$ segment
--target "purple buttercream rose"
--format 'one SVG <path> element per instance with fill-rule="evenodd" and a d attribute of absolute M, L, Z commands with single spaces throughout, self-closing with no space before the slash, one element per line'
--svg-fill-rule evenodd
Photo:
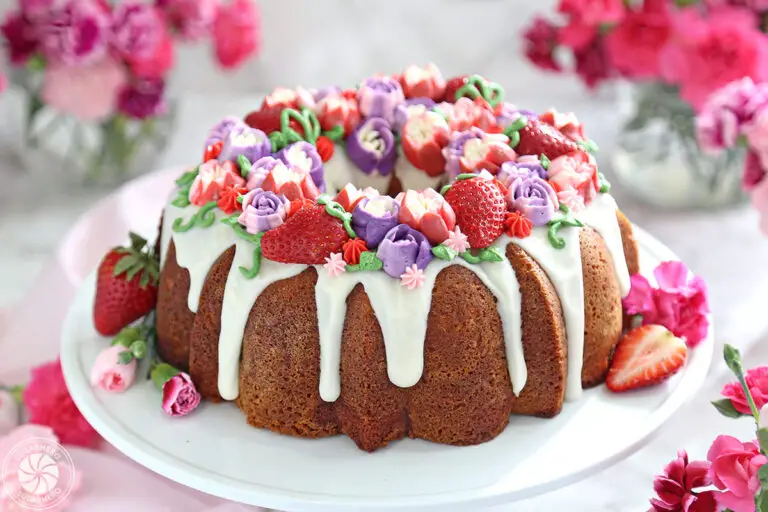
<path fill-rule="evenodd" d="M 277 155 L 278 158 L 287 164 L 311 176 L 314 182 L 322 192 L 324 189 L 324 170 L 322 160 L 315 146 L 305 141 L 300 141 L 289 145 L 280 151 Z"/>
<path fill-rule="evenodd" d="M 409 118 L 431 110 L 435 106 L 435 102 L 432 99 L 424 97 L 407 99 L 406 101 L 395 108 L 393 116 L 393 127 L 395 131 L 400 132 Z"/>
<path fill-rule="evenodd" d="M 462 170 L 460 161 L 464 154 L 464 147 L 467 142 L 472 139 L 484 139 L 484 133 L 480 128 L 472 127 L 468 130 L 454 133 L 448 145 L 443 150 L 443 154 L 446 160 L 446 170 L 452 179 L 461 174 Z"/>
<path fill-rule="evenodd" d="M 536 226 L 544 226 L 550 221 L 559 207 L 558 199 L 554 190 L 548 182 L 533 172 L 525 176 L 521 174 L 514 179 L 509 186 L 506 198 L 508 207 L 512 210 L 519 212 Z"/>
<path fill-rule="evenodd" d="M 138 80 L 122 89 L 118 95 L 118 108 L 124 114 L 130 117 L 138 119 L 145 119 L 163 114 L 167 111 L 168 107 L 164 94 L 165 84 L 163 80 L 158 78 L 147 78 Z"/>
<path fill-rule="evenodd" d="M 112 14 L 112 26 L 111 43 L 114 48 L 123 55 L 135 59 L 143 59 L 151 56 L 160 42 L 163 26 L 157 10 L 151 5 L 133 1 L 117 4 Z"/>
<path fill-rule="evenodd" d="M 236 123 L 229 131 L 224 139 L 222 149 L 217 159 L 223 162 L 229 160 L 235 162 L 240 155 L 244 156 L 252 163 L 262 158 L 271 154 L 271 143 L 267 135 L 262 131 L 258 129 L 249 127 L 243 123 Z"/>
<path fill-rule="evenodd" d="M 392 123 L 395 108 L 405 101 L 404 94 L 399 82 L 391 77 L 381 76 L 383 77 L 371 77 L 365 80 L 359 87 L 357 94 L 359 105 L 359 110 L 364 117 L 381 117 Z"/>
<path fill-rule="evenodd" d="M 497 180 L 506 187 L 509 187 L 514 179 L 521 176 L 526 177 L 532 174 L 546 180 L 548 177 L 548 173 L 541 164 L 539 158 L 533 155 L 526 155 L 518 158 L 518 160 L 506 162 L 502 164 L 496 176 Z"/>
<path fill-rule="evenodd" d="M 47 60 L 70 65 L 78 65 L 91 62 L 103 56 L 106 52 L 106 45 L 110 24 L 109 15 L 95 2 L 83 1 L 81 2 L 69 2 L 62 7 L 51 12 L 41 22 L 37 28 L 42 49 Z"/>
<path fill-rule="evenodd" d="M 205 141 L 205 148 L 216 143 L 221 142 L 223 143 L 232 128 L 240 124 L 244 124 L 240 119 L 234 116 L 227 116 L 216 124 L 209 130 L 208 135 Z"/>
<path fill-rule="evenodd" d="M 411 265 L 416 264 L 418 268 L 423 270 L 432 259 L 431 246 L 425 235 L 405 224 L 400 224 L 390 230 L 378 246 L 377 256 L 383 263 L 383 270 L 392 277 L 400 278 Z"/>
<path fill-rule="evenodd" d="M 514 104 L 504 102 L 496 114 L 496 119 L 499 126 L 505 128 L 511 124 L 521 116 L 529 118 L 538 118 L 537 114 L 529 110 L 519 109 Z"/>
<path fill-rule="evenodd" d="M 247 232 L 251 234 L 256 234 L 270 230 L 279 226 L 286 220 L 288 201 L 284 196 L 257 188 L 247 193 L 243 199 L 243 211 L 238 218 L 238 222 L 245 227 Z"/>
<path fill-rule="evenodd" d="M 271 156 L 265 156 L 252 163 L 251 171 L 246 178 L 246 187 L 250 190 L 259 188 L 271 170 L 280 165 L 285 165 L 284 162 Z"/>
<path fill-rule="evenodd" d="M 343 90 L 337 86 L 328 86 L 312 91 L 312 96 L 315 104 L 319 102 L 327 96 L 341 94 Z"/>
<path fill-rule="evenodd" d="M 379 196 L 372 198 L 363 198 L 354 209 L 352 215 L 352 226 L 356 234 L 365 241 L 369 249 L 373 249 L 379 246 L 385 235 L 398 224 L 399 205 L 392 197 L 386 196 Z"/>
<path fill-rule="evenodd" d="M 348 157 L 366 174 L 377 172 L 381 175 L 389 175 L 394 167 L 397 154 L 394 135 L 388 121 L 379 117 L 370 117 L 361 122 L 346 139 L 346 148 Z"/>

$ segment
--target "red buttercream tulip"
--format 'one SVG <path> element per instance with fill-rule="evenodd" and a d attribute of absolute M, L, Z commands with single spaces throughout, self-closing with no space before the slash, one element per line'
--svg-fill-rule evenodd
<path fill-rule="evenodd" d="M 437 245 L 446 240 L 456 225 L 456 217 L 452 208 L 436 190 L 426 189 L 421 192 L 412 190 L 399 194 L 396 200 L 400 204 L 399 221 L 423 233 L 431 243 Z"/>
<path fill-rule="evenodd" d="M 410 163 L 430 176 L 438 176 L 444 173 L 446 161 L 442 150 L 448 144 L 450 137 L 450 129 L 444 118 L 435 112 L 426 112 L 420 115 L 410 118 L 403 127 L 401 143 L 404 154 Z"/>

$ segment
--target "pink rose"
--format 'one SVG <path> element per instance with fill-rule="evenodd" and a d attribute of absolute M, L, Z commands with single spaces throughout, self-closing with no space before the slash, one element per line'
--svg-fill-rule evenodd
<path fill-rule="evenodd" d="M 763 366 L 748 370 L 745 375 L 746 383 L 755 402 L 757 408 L 761 408 L 768 403 L 768 366 Z M 735 409 L 743 414 L 751 415 L 751 410 L 747 399 L 739 382 L 732 382 L 725 385 L 721 393 L 722 396 L 729 399 L 732 403 Z"/>
<path fill-rule="evenodd" d="M 62 113 L 69 114 L 79 119 L 89 121 L 102 119 L 110 115 L 115 111 L 118 92 L 126 82 L 126 74 L 124 68 L 112 59 L 105 59 L 88 66 L 72 66 L 50 62 L 46 67 L 44 74 L 41 95 L 43 102 L 52 108 Z"/>
<path fill-rule="evenodd" d="M 121 364 L 117 361 L 121 353 L 130 351 L 125 346 L 119 345 L 115 345 L 102 350 L 96 359 L 92 368 L 90 377 L 91 385 L 96 388 L 109 392 L 122 392 L 131 386 L 135 378 L 137 362 L 133 359 L 127 364 Z"/>
<path fill-rule="evenodd" d="M 710 94 L 719 88 L 745 76 L 759 81 L 766 75 L 768 50 L 764 35 L 758 30 L 752 14 L 742 9 L 723 7 L 705 17 L 694 8 L 683 9 L 672 16 L 674 35 L 660 54 L 661 73 L 665 80 L 680 87 L 682 97 L 697 110 L 701 109 Z"/>
<path fill-rule="evenodd" d="M 163 386 L 162 392 L 163 396 L 162 403 L 162 407 L 165 412 L 172 416 L 183 416 L 188 414 L 198 407 L 202 398 L 188 374 L 182 372 L 168 379 Z"/>
<path fill-rule="evenodd" d="M 549 182 L 557 194 L 561 202 L 576 210 L 589 204 L 596 196 L 600 187 L 596 163 L 588 153 L 581 151 L 577 151 L 554 159 L 550 164 L 548 171 Z M 574 200 L 577 195 L 581 200 Z M 561 191 L 566 193 L 561 196 Z"/>
<path fill-rule="evenodd" d="M 663 473 L 655 477 L 653 486 L 657 496 L 651 499 L 651 512 L 714 512 L 716 508 L 715 495 L 714 491 L 706 491 L 694 492 L 694 489 L 710 486 L 712 482 L 709 475 L 710 463 L 706 461 L 689 461 L 685 450 L 679 450 L 676 458 L 665 467 Z"/>
<path fill-rule="evenodd" d="M 757 474 L 760 467 L 768 461 L 766 457 L 760 453 L 756 442 L 743 443 L 731 436 L 721 435 L 714 440 L 707 454 L 707 458 L 711 463 L 710 473 L 714 485 L 723 492 L 716 494 L 718 505 L 724 508 L 728 508 L 735 512 L 755 512 L 755 496 L 760 487 L 760 482 Z"/>
<path fill-rule="evenodd" d="M 612 64 L 623 75 L 633 79 L 658 78 L 660 73 L 659 62 L 659 53 L 667 43 L 670 33 L 670 24 L 668 4 L 667 0 L 646 0 L 640 10 L 628 9 L 624 18 L 606 37 L 606 50 Z"/>
<path fill-rule="evenodd" d="M 259 51 L 261 42 L 260 23 L 260 17 L 256 5 L 249 0 L 234 0 L 229 4 L 220 6 L 218 13 L 214 22 L 213 29 L 215 56 L 220 65 L 225 68 L 234 68 L 240 65 L 250 56 Z"/>
<path fill-rule="evenodd" d="M 4 436 L 20 424 L 20 409 L 19 405 L 14 398 L 8 391 L 0 390 L 0 436 Z"/>
<path fill-rule="evenodd" d="M 218 200 L 222 191 L 231 186 L 238 186 L 240 187 L 245 185 L 245 179 L 241 176 L 234 163 L 230 161 L 220 162 L 217 160 L 209 160 L 200 166 L 197 175 L 190 188 L 189 195 L 189 200 L 193 205 L 202 206 L 209 202 Z"/>
<path fill-rule="evenodd" d="M 451 206 L 444 199 L 442 195 L 433 189 L 426 189 L 422 191 L 409 190 L 401 193 L 394 200 L 400 204 L 399 215 L 399 222 L 408 225 L 412 228 L 423 233 L 433 245 L 438 245 L 447 239 L 456 226 L 456 216 Z"/>

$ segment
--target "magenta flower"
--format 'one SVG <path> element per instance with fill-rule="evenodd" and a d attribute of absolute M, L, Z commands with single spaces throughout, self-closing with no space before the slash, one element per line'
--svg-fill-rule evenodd
<path fill-rule="evenodd" d="M 249 57 L 259 51 L 261 43 L 260 20 L 256 5 L 249 0 L 234 0 L 229 3 L 219 7 L 213 26 L 214 46 L 215 56 L 219 64 L 226 69 L 234 68 L 240 65 Z"/>
<path fill-rule="evenodd" d="M 714 441 L 707 454 L 707 459 L 711 463 L 710 472 L 713 484 L 723 492 L 716 494 L 717 504 L 722 508 L 727 508 L 734 512 L 753 512 L 755 508 L 755 495 L 760 489 L 760 482 L 758 476 L 758 469 L 767 462 L 768 458 L 760 453 L 759 448 L 756 442 L 749 442 L 743 443 L 732 436 L 720 435 Z"/>
<path fill-rule="evenodd" d="M 709 475 L 710 463 L 706 461 L 689 461 L 685 450 L 679 450 L 676 458 L 665 467 L 663 474 L 655 476 L 653 488 L 658 495 L 651 499 L 651 512 L 716 512 L 716 506 L 715 491 L 694 492 L 694 489 L 708 486 L 712 483 Z"/>
<path fill-rule="evenodd" d="M 216 0 L 157 0 L 157 5 L 163 12 L 173 28 L 179 32 L 184 39 L 191 41 L 199 40 L 208 36 L 217 13 L 217 9 L 218 5 Z"/>
<path fill-rule="evenodd" d="M 94 2 L 83 1 L 67 3 L 62 9 L 51 12 L 38 27 L 40 43 L 45 57 L 51 61 L 69 65 L 79 65 L 95 61 L 105 54 L 107 46 L 106 44 L 110 25 L 109 15 L 102 7 Z"/>
<path fill-rule="evenodd" d="M 166 381 L 162 389 L 162 407 L 165 412 L 172 416 L 183 416 L 188 414 L 194 410 L 199 406 L 201 399 L 201 395 L 197 390 L 192 380 L 188 374 L 181 372 Z"/>
<path fill-rule="evenodd" d="M 111 43 L 114 48 L 123 55 L 141 59 L 150 57 L 155 51 L 162 37 L 163 26 L 159 13 L 155 7 L 147 4 L 130 1 L 117 5 L 112 13 L 112 28 Z"/>
<path fill-rule="evenodd" d="M 667 43 L 671 34 L 669 4 L 666 0 L 645 1 L 641 7 L 626 10 L 624 18 L 606 37 L 606 49 L 612 64 L 625 76 L 637 79 L 658 79 L 660 74 L 659 63 L 659 54 Z"/>
<path fill-rule="evenodd" d="M 118 101 L 118 107 L 122 113 L 130 117 L 138 119 L 145 119 L 163 114 L 167 111 L 168 105 L 165 100 L 164 94 L 165 84 L 162 79 L 141 79 L 124 88 L 119 94 Z"/>
<path fill-rule="evenodd" d="M 746 383 L 755 402 L 757 408 L 763 407 L 763 405 L 768 404 L 768 366 L 763 366 L 748 370 L 745 375 Z M 725 385 L 721 393 L 722 396 L 729 399 L 736 410 L 746 415 L 751 415 L 750 407 L 740 382 L 732 382 Z"/>
<path fill-rule="evenodd" d="M 34 26 L 19 12 L 10 11 L 6 16 L 5 20 L 0 28 L 5 39 L 7 45 L 10 63 L 14 65 L 23 65 L 38 49 L 38 40 L 36 36 Z"/>
<path fill-rule="evenodd" d="M 533 20 L 531 24 L 524 32 L 523 37 L 525 45 L 524 49 L 526 57 L 536 66 L 546 70 L 559 71 L 562 69 L 560 64 L 555 59 L 554 51 L 558 44 L 560 29 L 549 21 L 539 17 Z"/>

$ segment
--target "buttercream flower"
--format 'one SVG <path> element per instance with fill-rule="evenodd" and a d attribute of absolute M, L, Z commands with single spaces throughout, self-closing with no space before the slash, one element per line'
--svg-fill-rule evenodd
<path fill-rule="evenodd" d="M 112 30 L 110 42 L 120 54 L 137 58 L 146 58 L 152 55 L 160 41 L 163 27 L 159 12 L 154 6 L 133 1 L 118 3 L 112 12 L 112 18 L 111 22 Z"/>
<path fill-rule="evenodd" d="M 380 117 L 368 117 L 355 128 L 346 140 L 346 148 L 348 157 L 355 163 L 360 170 L 369 175 L 375 172 L 381 175 L 387 175 L 391 173 L 397 156 L 396 146 L 394 136 L 388 121 Z"/>
<path fill-rule="evenodd" d="M 597 166 L 592 156 L 580 150 L 572 153 L 558 157 L 551 162 L 547 171 L 550 184 L 557 194 L 559 199 L 574 210 L 580 209 L 581 205 L 573 201 L 573 197 L 560 196 L 560 192 L 570 190 L 575 192 L 583 201 L 583 205 L 588 205 L 596 196 L 600 187 Z"/>
<path fill-rule="evenodd" d="M 231 69 L 240 65 L 248 58 L 259 51 L 261 43 L 260 20 L 259 13 L 255 4 L 249 0 L 233 0 L 225 4 L 219 5 L 213 25 L 213 32 L 214 54 L 219 65 L 226 69 Z"/>
<path fill-rule="evenodd" d="M 116 100 L 118 93 L 126 82 L 126 73 L 124 67 L 112 59 L 104 59 L 93 64 L 85 66 L 70 66 L 58 63 L 49 63 L 44 71 L 41 97 L 45 104 L 62 113 L 69 114 L 81 120 L 90 121 L 102 119 L 113 113 L 117 105 Z"/>
<path fill-rule="evenodd" d="M 137 119 L 145 119 L 163 114 L 167 111 L 168 105 L 164 97 L 165 83 L 162 79 L 152 78 L 138 79 L 130 85 L 123 88 L 118 95 L 118 106 L 121 112 L 129 117 Z"/>
<path fill-rule="evenodd" d="M 519 176 L 510 183 L 506 197 L 507 204 L 510 209 L 518 212 L 536 226 L 544 226 L 552 219 L 559 207 L 559 202 L 555 192 L 548 182 L 533 172 L 526 176 Z"/>
<path fill-rule="evenodd" d="M 503 222 L 505 233 L 512 238 L 524 238 L 530 235 L 532 231 L 533 223 L 527 218 L 517 211 L 507 212 Z"/>
<path fill-rule="evenodd" d="M 305 141 L 300 141 L 291 144 L 280 151 L 277 155 L 278 158 L 290 166 L 306 174 L 309 174 L 314 182 L 322 192 L 324 188 L 324 170 L 322 160 L 315 146 Z"/>
<path fill-rule="evenodd" d="M 210 160 L 199 166 L 197 175 L 190 188 L 189 197 L 190 202 L 194 205 L 201 206 L 211 201 L 218 201 L 221 193 L 226 188 L 234 185 L 241 186 L 245 184 L 245 181 L 239 173 L 233 163 L 228 161 L 223 163 L 216 160 Z"/>
<path fill-rule="evenodd" d="M 216 0 L 157 0 L 157 4 L 171 24 L 181 35 L 185 39 L 191 41 L 202 39 L 210 33 L 211 27 L 217 12 L 217 8 L 218 4 Z"/>
<path fill-rule="evenodd" d="M 110 25 L 110 20 L 108 14 L 97 2 L 85 1 L 65 3 L 61 8 L 49 13 L 37 28 L 40 43 L 46 59 L 52 62 L 68 65 L 81 65 L 99 60 L 105 55 L 107 47 L 106 43 Z"/>
<path fill-rule="evenodd" d="M 377 257 L 383 262 L 383 270 L 393 278 L 400 278 L 412 264 L 423 270 L 432 259 L 431 246 L 424 235 L 405 224 L 400 224 L 389 231 L 378 246 Z"/>
<path fill-rule="evenodd" d="M 502 164 L 509 161 L 514 161 L 517 156 L 513 149 L 507 144 L 508 138 L 501 134 L 488 134 L 477 128 L 473 127 L 468 130 L 461 132 L 454 132 L 449 143 L 443 150 L 446 163 L 445 169 L 452 178 L 456 178 L 459 174 L 478 172 L 485 169 L 493 175 L 497 174 Z"/>
<path fill-rule="evenodd" d="M 446 162 L 443 150 L 450 141 L 450 129 L 444 118 L 435 112 L 425 112 L 408 119 L 402 129 L 401 142 L 403 152 L 408 161 L 415 167 L 423 171 L 428 175 L 434 177 L 444 173 Z"/>
<path fill-rule="evenodd" d="M 526 177 L 530 175 L 535 175 L 545 180 L 548 178 L 548 174 L 542 165 L 538 157 L 534 155 L 522 155 L 515 161 L 506 162 L 502 164 L 495 178 L 503 185 L 508 188 L 515 179 L 519 177 Z"/>
<path fill-rule="evenodd" d="M 395 200 L 400 204 L 399 217 L 400 223 L 406 224 L 416 230 L 421 231 L 434 246 L 446 240 L 456 225 L 456 217 L 454 211 L 441 194 L 433 189 L 426 189 L 422 191 L 409 190 L 398 195 Z"/>
<path fill-rule="evenodd" d="M 240 119 L 234 116 L 227 116 L 210 128 L 204 145 L 206 148 L 219 142 L 223 144 L 232 128 L 243 122 Z"/>
<path fill-rule="evenodd" d="M 8 391 L 0 390 L 0 437 L 4 436 L 20 424 L 20 408 L 14 397 Z"/>
<path fill-rule="evenodd" d="M 751 512 L 755 510 L 755 495 L 760 489 L 760 481 L 758 475 L 759 468 L 768 462 L 768 458 L 760 453 L 758 444 L 754 442 L 743 443 L 732 436 L 720 435 L 714 441 L 707 453 L 707 460 L 711 463 L 710 472 L 713 484 L 723 492 L 715 494 L 719 507 L 730 509 L 734 512 Z"/>
<path fill-rule="evenodd" d="M 320 191 L 312 179 L 311 176 L 292 166 L 289 166 L 278 159 L 279 163 L 274 165 L 269 171 L 260 186 L 263 190 L 272 192 L 283 195 L 290 201 L 301 199 L 309 199 L 314 200 L 320 195 Z"/>
<path fill-rule="evenodd" d="M 296 109 L 303 107 L 311 108 L 315 106 L 316 102 L 312 92 L 300 87 L 294 89 L 278 86 L 268 95 L 262 100 L 262 108 L 269 108 L 279 106 Z"/>
<path fill-rule="evenodd" d="M 433 63 L 429 63 L 423 68 L 416 65 L 411 65 L 406 68 L 400 76 L 400 83 L 406 98 L 415 98 L 422 97 L 434 100 L 438 100 L 442 98 L 445 92 L 446 86 L 446 82 L 437 66 Z"/>
<path fill-rule="evenodd" d="M 1 28 L 7 47 L 10 63 L 16 66 L 25 64 L 31 56 L 37 52 L 39 43 L 34 25 L 21 12 L 15 11 L 9 11 L 6 16 Z"/>
<path fill-rule="evenodd" d="M 255 162 L 263 157 L 271 155 L 271 142 L 265 133 L 258 129 L 250 127 L 241 122 L 237 122 L 230 126 L 226 134 L 223 138 L 223 145 L 217 160 L 237 162 L 239 156 L 244 156 L 251 163 Z"/>
<path fill-rule="evenodd" d="M 578 142 L 587 140 L 584 130 L 583 124 L 579 121 L 574 113 L 561 113 L 554 109 L 550 109 L 539 116 L 540 121 L 555 127 L 558 131 L 571 140 Z"/>
<path fill-rule="evenodd" d="M 335 196 L 333 200 L 338 203 L 348 212 L 352 212 L 361 201 L 365 198 L 372 198 L 379 197 L 380 193 L 375 189 L 371 187 L 367 187 L 363 189 L 357 189 L 353 184 L 349 183 Z"/>
<path fill-rule="evenodd" d="M 357 92 L 357 97 L 361 114 L 366 117 L 379 117 L 385 119 L 388 123 L 392 123 L 395 108 L 405 100 L 403 91 L 399 82 L 393 78 L 384 76 L 366 78 L 360 86 Z"/>
<path fill-rule="evenodd" d="M 418 268 L 416 264 L 410 265 L 400 277 L 402 285 L 411 290 L 422 287 L 426 279 L 422 269 Z"/>
<path fill-rule="evenodd" d="M 393 129 L 397 132 L 401 132 L 409 119 L 423 114 L 430 111 L 435 106 L 435 102 L 429 98 L 423 97 L 417 97 L 406 100 L 395 108 L 394 114 Z"/>
<path fill-rule="evenodd" d="M 715 512 L 716 508 L 715 491 L 695 491 L 695 489 L 709 486 L 712 482 L 709 475 L 710 463 L 706 461 L 689 461 L 685 450 L 679 450 L 675 459 L 665 466 L 663 473 L 655 477 L 653 486 L 657 496 L 650 500 L 652 508 L 650 512 Z"/>
<path fill-rule="evenodd" d="M 358 237 L 359 238 L 352 238 L 343 244 L 342 249 L 343 259 L 347 264 L 356 265 L 360 263 L 362 253 L 368 251 L 367 243 L 362 238 Z"/>
<path fill-rule="evenodd" d="M 709 309 L 706 285 L 701 277 L 691 275 L 685 265 L 678 261 L 667 261 L 657 266 L 653 274 L 659 287 L 653 288 L 646 278 L 640 274 L 631 276 L 631 286 L 629 294 L 622 301 L 628 315 L 642 315 L 643 325 L 652 324 L 663 325 L 677 336 L 685 338 L 687 346 L 694 347 L 706 338 L 709 322 L 707 316 Z"/>
<path fill-rule="evenodd" d="M 264 180 L 272 169 L 279 166 L 285 166 L 284 162 L 271 156 L 265 156 L 252 163 L 251 169 L 246 178 L 247 181 L 246 186 L 249 190 L 256 188 L 260 188 Z"/>
<path fill-rule="evenodd" d="M 127 364 L 120 364 L 118 360 L 119 356 L 124 352 L 130 352 L 127 348 L 121 345 L 114 345 L 102 350 L 97 357 L 91 370 L 90 379 L 91 385 L 96 388 L 109 392 L 122 392 L 131 386 L 134 381 L 137 363 L 134 358 Z"/>
<path fill-rule="evenodd" d="M 354 209 L 352 215 L 352 227 L 356 234 L 366 242 L 367 246 L 371 249 L 378 247 L 386 234 L 398 224 L 400 205 L 392 198 L 388 196 L 363 197 Z"/>
<path fill-rule="evenodd" d="M 467 97 L 462 97 L 454 103 L 442 103 L 436 106 L 436 109 L 446 116 L 449 127 L 454 131 L 466 131 L 473 127 L 480 128 L 482 131 L 490 133 L 497 133 L 502 130 L 496 121 L 496 116 L 487 101 L 479 97 L 473 100 Z"/>
<path fill-rule="evenodd" d="M 757 408 L 761 408 L 768 403 L 768 366 L 761 366 L 747 371 L 745 375 L 746 384 L 749 389 Z M 751 415 L 751 410 L 747 399 L 739 382 L 732 382 L 725 385 L 721 393 L 722 396 L 729 399 L 736 410 L 746 415 Z"/>
<path fill-rule="evenodd" d="M 238 219 L 238 222 L 245 227 L 247 232 L 251 234 L 255 234 L 273 229 L 281 225 L 287 217 L 287 210 L 289 203 L 285 196 L 279 195 L 273 192 L 264 190 L 257 188 L 247 193 L 243 199 L 243 210 Z"/>
<path fill-rule="evenodd" d="M 345 137 L 348 136 L 360 121 L 360 113 L 356 97 L 349 95 L 345 95 L 340 92 L 326 95 L 315 104 L 314 111 L 318 118 L 321 128 L 326 131 L 330 131 L 339 126 L 343 127 Z"/>
<path fill-rule="evenodd" d="M 347 263 L 345 261 L 341 253 L 332 253 L 327 257 L 325 257 L 326 264 L 322 265 L 326 268 L 328 273 L 330 277 L 335 277 L 345 272 Z"/>
<path fill-rule="evenodd" d="M 30 382 L 23 392 L 23 401 L 27 411 L 29 423 L 50 427 L 63 444 L 69 444 L 87 447 L 95 447 L 100 440 L 98 433 L 92 428 L 77 408 L 69 393 L 64 378 L 59 359 L 32 369 Z"/>
<path fill-rule="evenodd" d="M 201 400 L 201 396 L 189 375 L 183 372 L 179 372 L 164 383 L 162 390 L 162 408 L 168 414 L 175 417 L 187 415 L 197 408 Z"/>
<path fill-rule="evenodd" d="M 506 102 L 501 102 L 494 108 L 493 112 L 496 118 L 496 124 L 501 131 L 516 121 L 521 117 L 530 118 L 538 118 L 538 115 L 534 112 L 529 110 L 519 109 L 514 105 Z"/>
<path fill-rule="evenodd" d="M 458 254 L 460 254 L 470 249 L 470 245 L 467 237 L 461 230 L 459 226 L 455 226 L 454 230 L 450 232 L 448 238 L 442 242 L 443 245 L 454 251 Z"/>
<path fill-rule="evenodd" d="M 238 199 L 247 193 L 248 189 L 242 186 L 232 185 L 221 191 L 217 204 L 218 207 L 224 214 L 229 215 L 237 211 L 242 211 L 242 206 Z"/>

